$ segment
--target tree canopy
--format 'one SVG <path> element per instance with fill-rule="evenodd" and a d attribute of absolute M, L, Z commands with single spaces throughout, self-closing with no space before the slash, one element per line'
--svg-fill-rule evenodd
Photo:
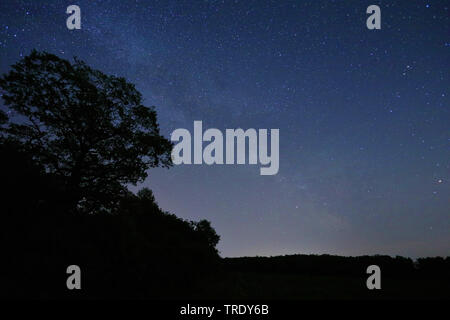
<path fill-rule="evenodd" d="M 5 105 L 13 114 L 2 130 L 4 137 L 19 144 L 33 155 L 33 160 L 44 167 L 47 172 L 63 177 L 72 198 L 72 207 L 89 212 L 100 209 L 110 211 L 117 203 L 118 197 L 126 192 L 125 184 L 130 183 L 134 184 L 145 179 L 149 168 L 158 166 L 167 167 L 171 165 L 171 155 L 172 143 L 161 135 L 154 107 L 143 106 L 142 96 L 133 85 L 120 77 L 105 74 L 88 66 L 85 62 L 75 58 L 73 63 L 46 52 L 34 51 L 12 66 L 12 70 L 0 78 L 0 88 Z M 8 120 L 3 112 L 0 116 L 0 124 Z"/>

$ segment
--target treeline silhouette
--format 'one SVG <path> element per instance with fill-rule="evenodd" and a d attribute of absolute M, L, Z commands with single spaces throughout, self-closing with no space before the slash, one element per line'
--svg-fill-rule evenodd
<path fill-rule="evenodd" d="M 298 254 L 294 255 L 290 255 L 270 257 L 251 257 L 229 258 L 224 259 L 227 270 L 235 272 L 270 273 L 312 275 L 319 276 L 323 275 L 332 276 L 352 276 L 357 277 L 366 276 L 366 270 L 369 265 L 378 265 L 382 271 L 383 277 L 410 278 L 410 277 L 433 278 L 438 278 L 443 280 L 450 281 L 450 258 L 434 257 L 420 258 L 415 261 L 409 258 L 399 256 L 393 257 L 384 255 L 362 256 L 350 257 L 331 255 L 326 254 L 320 255 L 307 255 Z"/>

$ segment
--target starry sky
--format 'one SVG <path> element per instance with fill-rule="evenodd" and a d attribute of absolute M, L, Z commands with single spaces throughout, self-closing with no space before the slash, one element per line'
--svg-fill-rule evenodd
<path fill-rule="evenodd" d="M 219 248 L 222 256 L 238 256 L 323 253 L 346 255 L 377 254 L 413 256 L 450 255 L 450 20 L 450 1 L 315 0 L 311 1 L 228 0 L 164 1 L 143 0 L 17 1 L 0 2 L 0 73 L 7 72 L 11 65 L 34 48 L 54 53 L 67 60 L 76 56 L 106 73 L 125 77 L 142 92 L 146 105 L 155 105 L 162 131 L 167 138 L 176 128 L 186 128 L 193 133 L 193 120 L 203 120 L 203 128 L 256 128 L 278 128 L 280 132 L 280 170 L 275 176 L 259 176 L 259 165 L 181 165 L 168 169 L 152 169 L 146 181 L 132 190 L 145 186 L 152 188 L 160 207 L 188 220 L 208 219 L 221 237 Z M 373 3 L 381 7 L 381 30 L 368 30 L 366 8 Z M 81 30 L 68 30 L 66 8 L 74 3 L 81 8 Z"/>

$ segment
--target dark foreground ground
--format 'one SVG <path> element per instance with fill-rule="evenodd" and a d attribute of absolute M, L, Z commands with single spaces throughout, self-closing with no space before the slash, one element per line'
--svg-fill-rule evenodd
<path fill-rule="evenodd" d="M 231 273 L 222 281 L 218 280 L 211 282 L 212 287 L 208 285 L 204 287 L 196 297 L 202 299 L 239 299 L 252 300 L 256 299 L 267 300 L 288 300 L 355 299 L 398 299 L 402 300 L 407 299 L 450 299 L 449 284 L 437 279 L 406 279 L 382 278 L 382 290 L 368 290 L 366 286 L 366 277 L 315 276 L 291 274 L 249 273 Z"/>
<path fill-rule="evenodd" d="M 447 267 L 448 259 L 437 258 L 419 259 L 422 264 L 422 270 L 418 269 L 418 262 L 414 263 L 409 259 L 398 257 L 376 256 L 354 257 L 293 255 L 267 258 L 257 257 L 235 258 L 223 259 L 225 271 L 220 278 L 213 277 L 199 285 L 197 298 L 238 299 L 287 300 L 348 299 L 426 299 L 450 299 L 450 280 Z M 381 290 L 369 290 L 366 285 L 367 278 L 371 275 L 366 274 L 367 265 L 377 262 L 381 269 Z"/>
<path fill-rule="evenodd" d="M 385 262 L 397 262 L 398 258 L 376 256 L 355 258 L 332 256 L 309 256 L 300 255 L 295 256 L 264 258 L 244 258 L 222 259 L 216 262 L 212 270 L 203 269 L 201 273 L 191 270 L 182 272 L 183 262 L 169 266 L 167 272 L 155 269 L 151 272 L 139 271 L 139 264 L 137 260 L 135 271 L 130 272 L 130 266 L 125 265 L 120 267 L 86 263 L 80 266 L 82 270 L 82 290 L 67 290 L 66 285 L 67 274 L 63 271 L 65 262 L 54 268 L 45 269 L 42 264 L 34 263 L 34 268 L 19 271 L 11 270 L 4 281 L 1 298 L 64 299 L 143 299 L 173 301 L 200 301 L 204 300 L 231 301 L 243 301 L 328 300 L 421 300 L 450 299 L 450 283 L 448 272 L 438 272 L 438 267 L 434 266 L 435 272 L 417 269 L 403 269 L 403 272 L 395 273 Z M 378 260 L 381 270 L 381 290 L 369 290 L 365 284 L 369 276 L 361 266 L 366 264 L 365 260 L 372 261 Z M 309 271 L 286 264 L 286 259 L 311 260 Z M 323 265 L 314 266 L 315 260 L 328 259 L 331 266 L 334 259 L 344 262 L 339 266 L 335 261 L 334 270 L 330 267 L 328 273 L 321 269 Z M 430 258 L 444 264 L 448 259 Z M 360 271 L 355 274 L 348 266 Z"/>

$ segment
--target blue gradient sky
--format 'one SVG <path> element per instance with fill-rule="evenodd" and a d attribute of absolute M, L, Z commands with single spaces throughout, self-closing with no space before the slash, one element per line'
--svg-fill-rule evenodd
<path fill-rule="evenodd" d="M 143 185 L 152 188 L 161 207 L 185 219 L 209 219 L 222 238 L 219 246 L 222 256 L 271 255 L 294 253 L 326 253 L 347 255 L 374 254 L 417 256 L 449 255 L 450 251 L 450 118 L 449 110 L 450 30 L 449 1 L 185 1 L 40 1 L 2 1 L 0 5 L 0 73 L 6 72 L 11 64 L 34 48 L 51 52 L 68 59 L 77 56 L 101 71 L 126 77 L 144 94 L 146 105 L 155 105 L 163 133 L 168 137 L 177 128 L 193 129 L 193 120 L 203 120 L 203 128 L 280 128 L 280 170 L 276 176 L 259 176 L 259 165 L 185 166 L 152 170 Z M 382 30 L 371 31 L 366 28 L 366 9 L 371 3 L 381 6 Z M 81 6 L 82 30 L 69 31 L 66 27 L 66 7 L 72 4 Z"/>

